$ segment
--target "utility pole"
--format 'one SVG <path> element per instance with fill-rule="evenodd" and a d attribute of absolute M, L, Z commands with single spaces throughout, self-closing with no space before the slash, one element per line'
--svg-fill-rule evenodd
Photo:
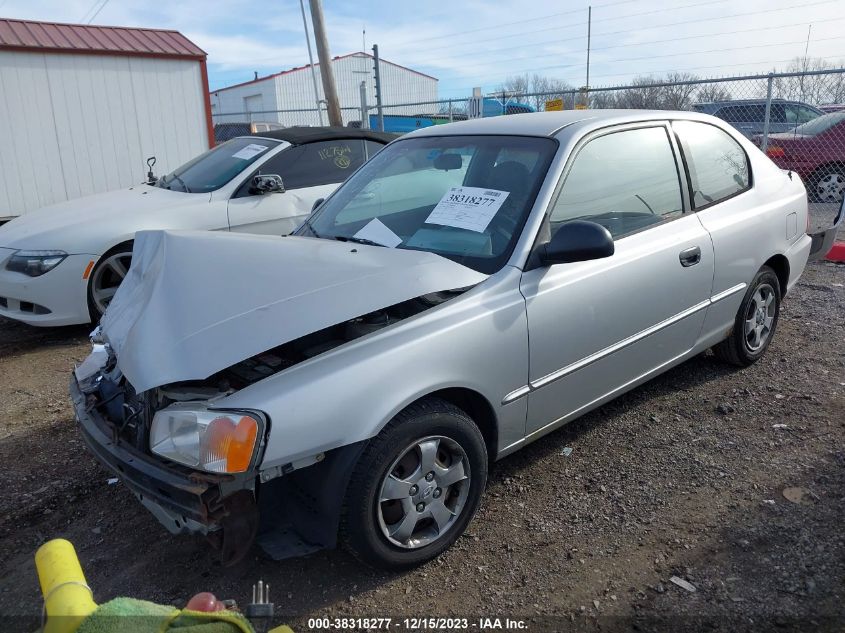
<path fill-rule="evenodd" d="M 338 97 L 331 62 L 331 57 L 326 34 L 321 0 L 309 0 L 319 62 L 321 67 L 321 77 L 327 105 L 329 124 L 335 126 L 343 125 Z"/>
<path fill-rule="evenodd" d="M 384 131 L 383 107 L 382 96 L 382 87 L 380 73 L 380 67 L 378 45 L 374 44 L 372 48 L 373 52 L 374 66 L 375 93 L 377 112 L 377 127 L 378 131 Z"/>
<path fill-rule="evenodd" d="M 585 86 L 589 89 L 590 78 L 589 80 L 590 66 L 590 59 L 591 37 L 591 6 L 588 6 L 588 22 L 587 45 L 586 72 L 586 81 Z"/>
<path fill-rule="evenodd" d="M 304 0 L 300 0 L 300 4 L 306 41 L 310 66 L 312 80 L 315 97 L 315 101 L 317 109 L 320 127 L 324 125 L 323 120 L 322 110 L 316 76 L 316 70 L 314 65 L 310 39 L 304 6 Z"/>

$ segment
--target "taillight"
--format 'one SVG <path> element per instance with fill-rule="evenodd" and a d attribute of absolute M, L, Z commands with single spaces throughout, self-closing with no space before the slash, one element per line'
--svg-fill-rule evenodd
<path fill-rule="evenodd" d="M 786 153 L 783 147 L 777 146 L 769 146 L 766 151 L 767 155 L 772 158 L 785 157 Z"/>

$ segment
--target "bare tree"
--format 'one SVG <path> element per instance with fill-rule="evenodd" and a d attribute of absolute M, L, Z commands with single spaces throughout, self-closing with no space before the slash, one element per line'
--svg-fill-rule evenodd
<path fill-rule="evenodd" d="M 577 90 L 564 81 L 534 73 L 508 77 L 496 92 L 503 93 L 506 97 L 515 97 L 528 102 L 537 110 L 543 110 L 546 101 L 556 99 L 563 99 L 565 108 L 570 109 L 574 106 Z"/>
<path fill-rule="evenodd" d="M 699 84 L 696 94 L 696 102 L 714 102 L 731 100 L 732 96 L 729 90 L 728 90 L 720 83 L 710 83 L 706 84 Z"/>
<path fill-rule="evenodd" d="M 697 79 L 697 76 L 687 73 L 675 73 L 668 74 L 665 80 L 666 84 L 663 88 L 662 103 L 660 107 L 664 109 L 681 110 L 686 110 L 690 109 L 694 101 L 693 96 L 696 92 L 697 85 L 688 83 Z"/>
<path fill-rule="evenodd" d="M 663 101 L 663 87 L 659 85 L 660 80 L 652 76 L 640 76 L 631 81 L 630 87 L 620 90 L 616 96 L 616 107 L 630 109 L 661 109 Z"/>
<path fill-rule="evenodd" d="M 815 105 L 841 102 L 845 97 L 845 81 L 841 73 L 815 74 L 805 74 L 830 70 L 836 67 L 841 67 L 841 63 L 836 65 L 820 58 L 806 57 L 796 57 L 787 68 L 785 72 L 800 73 L 806 73 L 793 77 L 776 78 L 773 87 L 774 97 L 802 101 Z"/>

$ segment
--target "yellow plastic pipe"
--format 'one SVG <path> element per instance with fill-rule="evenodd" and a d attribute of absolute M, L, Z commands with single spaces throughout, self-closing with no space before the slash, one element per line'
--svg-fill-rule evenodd
<path fill-rule="evenodd" d="M 69 541 L 62 539 L 54 539 L 41 546 L 35 554 L 35 562 L 44 599 L 47 618 L 43 633 L 73 633 L 87 616 L 94 612 L 97 606 L 93 600 L 92 592 L 88 587 L 73 545 Z"/>

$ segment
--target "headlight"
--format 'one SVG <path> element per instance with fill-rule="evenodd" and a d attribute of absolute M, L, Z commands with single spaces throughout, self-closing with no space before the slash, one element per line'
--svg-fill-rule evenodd
<path fill-rule="evenodd" d="M 25 274 L 32 277 L 37 277 L 46 273 L 54 268 L 67 257 L 67 253 L 63 251 L 53 250 L 35 250 L 31 251 L 21 250 L 17 250 L 8 261 L 6 265 L 7 270 L 18 272 Z"/>
<path fill-rule="evenodd" d="M 150 446 L 153 453 L 173 461 L 202 470 L 215 473 L 241 473 L 248 470 L 253 458 L 259 433 L 264 425 L 258 414 L 248 412 L 214 411 L 199 409 L 190 405 L 174 405 L 155 413 L 150 432 Z"/>

